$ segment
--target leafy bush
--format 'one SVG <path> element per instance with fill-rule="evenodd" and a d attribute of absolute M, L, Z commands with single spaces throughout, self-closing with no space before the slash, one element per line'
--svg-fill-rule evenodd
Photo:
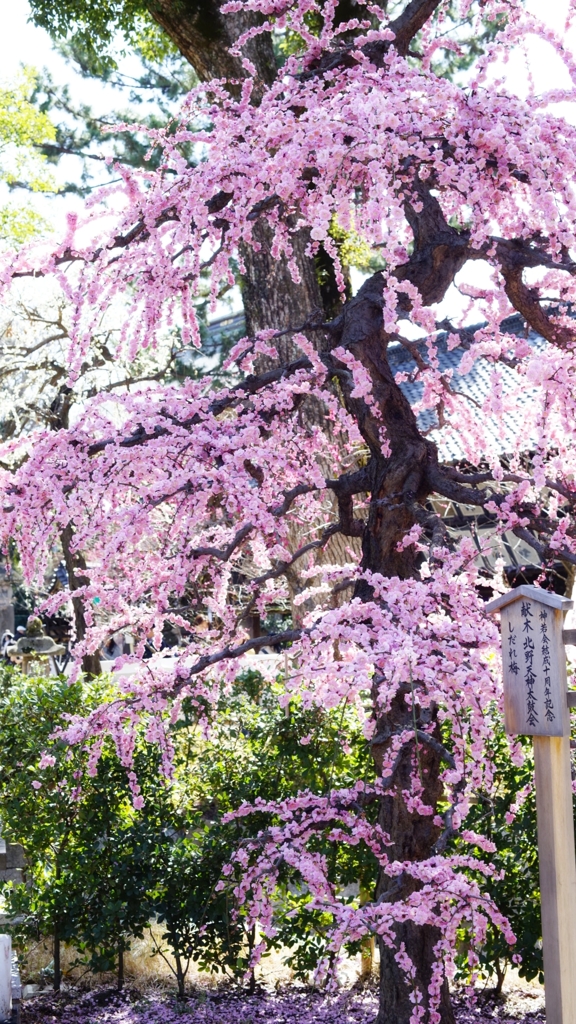
<path fill-rule="evenodd" d="M 96 971 L 122 970 L 122 955 L 132 936 L 141 936 L 151 918 L 163 926 L 163 944 L 157 946 L 156 955 L 173 954 L 179 991 L 183 993 L 189 962 L 239 978 L 247 972 L 255 935 L 235 913 L 229 894 L 216 889 L 223 868 L 238 844 L 269 822 L 263 813 L 225 823 L 224 816 L 242 803 L 293 795 L 305 788 L 317 793 L 351 782 L 359 770 L 371 774 L 368 750 L 357 722 L 346 708 L 330 713 L 293 706 L 283 711 L 278 701 L 281 686 L 266 687 L 258 673 L 245 673 L 201 732 L 194 708 L 185 702 L 181 719 L 170 729 L 175 748 L 175 778 L 168 784 L 161 777 L 158 748 L 140 738 L 135 765 L 143 806 L 135 811 L 128 777 L 109 739 L 96 766 L 88 772 L 91 750 L 84 744 L 69 746 L 52 734 L 74 715 L 84 714 L 115 693 L 112 683 L 102 678 L 68 685 L 65 679 L 30 678 L 6 668 L 0 679 L 0 742 L 3 751 L 0 772 L 4 835 L 25 847 L 30 884 L 12 888 L 6 893 L 9 912 L 22 919 L 14 934 L 21 944 L 30 933 L 53 934 L 55 953 L 54 987 L 60 984 L 59 942 L 74 943 L 79 961 Z M 278 944 L 290 947 L 289 962 L 302 977 L 310 970 L 325 941 L 325 922 L 304 910 L 308 898 L 287 872 L 278 901 Z M 374 866 L 358 853 L 340 854 L 331 865 L 336 885 L 368 886 L 374 879 Z"/>
<path fill-rule="evenodd" d="M 524 757 L 523 765 L 514 764 L 510 756 L 509 741 L 501 728 L 494 735 L 490 745 L 496 769 L 494 787 L 490 793 L 480 793 L 466 823 L 469 829 L 483 834 L 496 845 L 496 852 L 490 856 L 492 864 L 503 876 L 483 880 L 485 889 L 509 920 L 517 940 L 512 948 L 494 927 L 489 926 L 485 943 L 479 952 L 479 971 L 486 976 L 496 978 L 496 992 L 501 991 L 507 967 L 512 961 L 517 962 L 520 976 L 529 980 L 537 977 L 542 984 L 544 978 L 543 971 L 535 793 L 534 788 L 534 763 L 531 739 L 523 737 L 518 738 Z M 468 976 L 470 968 L 467 956 L 467 935 L 463 930 L 461 937 L 463 951 L 459 959 L 461 975 Z M 455 848 L 464 847 L 458 840 Z M 466 844 L 466 854 L 471 852 Z"/>

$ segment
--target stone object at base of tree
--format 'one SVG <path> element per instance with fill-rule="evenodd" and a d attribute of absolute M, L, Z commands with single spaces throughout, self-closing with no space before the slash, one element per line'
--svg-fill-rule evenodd
<path fill-rule="evenodd" d="M 25 633 L 14 643 L 9 643 L 6 647 L 6 656 L 13 662 L 21 665 L 22 669 L 26 674 L 30 662 L 38 658 L 48 657 L 49 658 L 63 654 L 66 649 L 64 645 L 55 643 L 52 638 L 44 634 L 42 620 L 36 616 L 29 616 Z"/>
<path fill-rule="evenodd" d="M 0 1024 L 20 1024 L 21 985 L 17 963 L 12 954 L 12 943 L 9 935 L 4 934 L 0 936 Z"/>

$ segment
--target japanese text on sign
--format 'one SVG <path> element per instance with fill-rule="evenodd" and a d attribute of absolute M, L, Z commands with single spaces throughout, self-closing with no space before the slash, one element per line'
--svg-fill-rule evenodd
<path fill-rule="evenodd" d="M 514 734 L 537 735 L 563 735 L 567 729 L 565 658 L 561 637 L 562 614 L 554 608 L 519 594 L 518 598 L 501 609 L 505 718 L 507 731 Z"/>

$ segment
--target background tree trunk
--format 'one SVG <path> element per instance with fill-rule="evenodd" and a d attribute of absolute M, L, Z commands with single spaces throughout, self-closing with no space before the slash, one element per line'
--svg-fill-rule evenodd
<path fill-rule="evenodd" d="M 245 267 L 241 283 L 247 335 L 266 329 L 282 330 L 301 327 L 312 317 L 321 320 L 333 314 L 333 308 L 325 310 L 314 259 L 306 251 L 309 241 L 309 232 L 301 230 L 293 234 L 294 261 L 300 276 L 299 283 L 293 280 L 286 258 L 274 259 L 271 254 L 273 230 L 262 216 L 254 224 L 254 236 L 260 247 L 259 252 L 245 244 L 239 251 Z M 229 47 L 250 27 L 259 23 L 260 18 L 251 11 L 222 16 L 218 0 L 203 0 L 199 3 L 191 0 L 159 0 L 150 6 L 150 14 L 167 33 L 201 80 L 229 77 L 244 78 L 246 73 L 237 59 L 230 58 Z M 256 68 L 254 100 L 258 102 L 264 87 L 274 83 L 278 71 L 270 34 L 262 33 L 247 45 L 245 52 Z M 290 333 L 274 341 L 277 353 L 276 360 L 261 356 L 256 365 L 257 372 L 291 361 L 299 356 Z M 337 535 L 331 539 L 318 561 L 343 565 L 349 558 L 349 548 L 358 546 L 358 540 Z M 309 425 L 324 425 L 324 411 L 316 400 L 310 399 L 303 405 L 303 417 Z M 303 587 L 295 569 L 289 579 L 293 618 L 296 623 L 307 608 L 298 609 L 293 600 Z M 294 551 L 301 545 L 301 535 L 294 530 L 291 545 Z M 329 300 L 332 308 L 334 296 L 330 293 Z"/>
<path fill-rule="evenodd" d="M 72 552 L 73 528 L 69 524 L 62 532 L 60 538 L 64 560 L 71 590 L 89 583 L 88 577 L 84 575 L 87 568 L 85 560 L 81 552 Z M 73 390 L 67 386 L 63 386 L 51 406 L 51 430 L 65 430 L 69 428 L 70 411 L 73 399 Z M 82 641 L 86 635 L 86 621 L 83 602 L 81 598 L 72 598 L 76 639 Z M 83 656 L 82 665 L 83 671 L 88 675 L 92 676 L 101 674 L 101 661 L 98 653 Z"/>
<path fill-rule="evenodd" d="M 53 985 L 53 989 L 55 992 L 59 992 L 61 987 L 61 947 L 58 921 L 55 921 L 53 928 L 53 960 L 54 966 Z"/>
<path fill-rule="evenodd" d="M 230 48 L 244 32 L 262 22 L 262 18 L 251 11 L 241 11 L 223 16 L 220 9 L 222 5 L 216 0 L 149 0 L 149 10 L 152 17 L 168 35 L 202 81 L 220 78 L 240 80 L 247 76 L 239 58 L 231 56 Z M 261 94 L 263 86 L 272 84 L 276 77 L 277 69 L 270 33 L 262 33 L 247 43 L 243 52 L 256 68 L 255 89 L 257 96 Z"/>
<path fill-rule="evenodd" d="M 120 991 L 124 988 L 124 947 L 121 939 L 118 946 L 118 958 L 117 981 L 117 990 Z"/>
<path fill-rule="evenodd" d="M 61 533 L 61 541 L 65 564 L 69 580 L 70 590 L 89 584 L 89 579 L 84 574 L 87 570 L 85 559 L 81 553 L 72 551 L 73 528 L 69 523 Z M 87 630 L 83 599 L 76 597 L 72 599 L 75 623 L 76 640 L 82 642 L 85 638 Z M 99 653 L 85 654 L 82 660 L 82 669 L 89 676 L 99 675 L 101 671 L 101 661 Z"/>
<path fill-rule="evenodd" d="M 308 242 L 308 232 L 297 232 L 294 237 L 294 257 L 301 279 L 299 283 L 293 281 L 286 259 L 274 259 L 271 255 L 272 229 L 262 217 L 255 225 L 254 234 L 262 249 L 257 252 L 248 246 L 242 246 L 241 255 L 246 267 L 242 288 L 247 331 L 250 335 L 263 329 L 281 329 L 302 324 L 311 315 L 322 310 L 322 300 L 316 276 L 314 260 L 304 252 Z M 222 16 L 218 0 L 155 0 L 150 5 L 150 14 L 166 32 L 202 81 L 218 78 L 245 79 L 246 73 L 238 59 L 231 56 L 229 49 L 243 32 L 261 22 L 261 18 L 251 11 Z M 254 99 L 257 103 L 264 88 L 272 84 L 277 76 L 277 66 L 270 33 L 265 32 L 248 42 L 244 52 L 256 68 Z M 288 336 L 278 341 L 278 362 L 291 361 L 294 352 Z"/>

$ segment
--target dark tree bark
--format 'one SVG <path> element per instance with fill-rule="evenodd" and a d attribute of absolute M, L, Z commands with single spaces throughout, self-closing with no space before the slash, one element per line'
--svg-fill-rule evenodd
<path fill-rule="evenodd" d="M 392 454 L 382 455 L 378 423 L 363 400 L 349 397 L 354 384 L 348 371 L 340 365 L 337 371 L 347 406 L 356 419 L 371 453 L 366 473 L 371 500 L 362 539 L 362 567 L 388 577 L 417 578 L 419 557 L 412 546 L 398 552 L 397 543 L 416 522 L 421 503 L 433 491 L 428 478 L 429 466 L 438 464 L 435 446 L 421 436 L 412 408 L 396 383 L 387 358 L 388 340 L 383 324 L 382 276 L 377 274 L 367 282 L 334 324 L 333 341 L 347 348 L 368 369 L 372 382 L 372 392 L 380 411 Z M 434 808 L 443 794 L 439 781 L 440 757 L 429 747 L 407 746 L 395 776 L 395 789 L 381 801 L 379 823 L 393 841 L 388 853 L 392 860 L 418 861 L 428 859 L 440 834 L 431 817 L 408 811 L 401 791 L 411 791 L 410 779 L 416 757 L 424 786 L 423 801 Z M 406 1024 L 412 1012 L 411 992 L 391 950 L 380 940 L 380 1006 L 377 1024 Z M 381 773 L 383 757 L 395 734 L 429 726 L 433 712 L 411 707 L 401 691 L 385 714 L 378 713 L 373 753 L 377 773 Z M 434 946 L 439 937 L 435 929 L 406 923 L 396 928 L 398 944 L 402 943 L 417 969 L 418 982 L 425 999 L 434 963 Z M 449 992 L 445 982 L 441 1010 L 443 1024 L 454 1024 Z M 375 898 L 381 898 L 398 883 L 382 872 L 377 882 Z M 365 582 L 356 587 L 356 596 L 370 601 L 373 592 Z M 417 887 L 410 879 L 393 898 L 405 898 Z M 414 692 L 419 688 L 415 679 Z"/>
<path fill-rule="evenodd" d="M 61 987 L 61 947 L 58 922 L 54 922 L 53 947 L 53 960 L 54 966 L 53 985 L 53 989 L 55 992 L 59 992 Z"/>
<path fill-rule="evenodd" d="M 368 519 L 362 527 L 362 567 L 387 577 L 417 578 L 420 556 L 412 546 L 398 551 L 398 543 L 416 522 L 430 528 L 432 517 L 424 507 L 427 498 L 436 491 L 441 477 L 436 446 L 421 435 L 412 408 L 396 382 L 387 357 L 389 339 L 383 324 L 383 278 L 379 273 L 368 280 L 331 326 L 329 348 L 342 345 L 360 361 L 369 373 L 381 423 L 362 399 L 350 397 L 354 386 L 350 373 L 341 363 L 335 365 L 346 404 L 356 420 L 371 454 L 361 482 L 370 495 Z M 392 860 L 421 861 L 430 857 L 441 834 L 432 817 L 409 811 L 401 792 L 411 790 L 410 778 L 416 763 L 423 785 L 422 801 L 434 809 L 445 794 L 439 781 L 441 758 L 438 750 L 418 743 L 417 732 L 433 725 L 432 738 L 441 741 L 435 707 L 424 709 L 416 703 L 420 682 L 414 679 L 410 688 L 400 691 L 384 714 L 379 710 L 375 692 L 376 735 L 372 745 L 376 771 L 381 774 L 383 759 L 396 734 L 414 732 L 414 742 L 406 746 L 396 771 L 393 789 L 381 801 L 378 822 L 393 842 L 388 852 Z M 407 280 L 416 285 L 427 305 L 441 300 L 465 260 L 478 256 L 470 249 L 468 235 L 449 227 L 437 201 L 416 177 L 413 186 L 423 206 L 418 217 L 408 201 L 405 212 L 414 232 L 414 250 L 408 262 L 395 273 L 399 281 Z M 378 1024 L 407 1024 L 413 1008 L 410 990 L 391 950 L 379 940 L 381 964 Z M 435 958 L 434 947 L 440 937 L 436 929 L 407 922 L 396 927 L 397 944 L 403 946 L 416 968 L 418 986 L 426 1002 Z M 418 887 L 412 879 L 404 879 L 399 891 L 397 882 L 381 871 L 376 888 L 376 899 L 404 899 Z M 442 1024 L 454 1024 L 447 981 L 443 985 L 440 1009 Z M 342 486 L 340 490 L 341 519 L 346 519 L 348 532 L 357 532 L 351 506 L 343 517 Z M 369 585 L 362 581 L 356 588 L 356 596 L 369 601 L 373 595 Z M 380 423 L 384 424 L 390 452 L 385 456 L 380 442 Z M 400 292 L 399 303 L 409 309 L 408 297 Z"/>
<path fill-rule="evenodd" d="M 120 941 L 118 947 L 118 958 L 117 981 L 117 990 L 120 991 L 124 988 L 125 973 L 124 972 L 124 947 L 122 941 Z"/>
<path fill-rule="evenodd" d="M 241 255 L 246 267 L 242 288 L 247 330 L 249 334 L 265 329 L 284 329 L 290 326 L 297 327 L 322 308 L 321 294 L 316 278 L 314 260 L 306 254 L 307 234 L 299 231 L 294 238 L 294 257 L 302 280 L 298 283 L 293 281 L 285 258 L 275 259 L 270 254 L 272 230 L 262 217 L 255 226 L 255 237 L 262 247 L 258 252 L 247 246 L 242 247 Z M 238 59 L 230 54 L 229 49 L 246 30 L 260 22 L 253 12 L 248 11 L 222 16 L 218 0 L 150 0 L 150 14 L 167 33 L 202 81 L 218 78 L 241 80 L 247 76 Z M 256 69 L 253 99 L 258 102 L 265 88 L 273 83 L 278 72 L 270 34 L 262 33 L 249 42 L 244 51 Z M 292 360 L 295 351 L 288 335 L 278 342 L 278 357 L 280 362 Z"/>
<path fill-rule="evenodd" d="M 418 578 L 419 556 L 413 546 L 398 551 L 397 544 L 416 522 L 435 540 L 441 524 L 425 507 L 427 498 L 436 493 L 458 502 L 482 507 L 489 497 L 476 485 L 493 477 L 483 472 L 466 477 L 449 467 L 439 467 L 437 447 L 421 435 L 412 409 L 396 382 L 386 354 L 390 338 L 383 327 L 383 278 L 378 274 L 369 279 L 330 327 L 329 350 L 341 344 L 368 370 L 381 421 L 361 399 L 351 397 L 354 384 L 348 368 L 325 356 L 339 378 L 345 402 L 358 424 L 370 452 L 368 466 L 347 485 L 344 477 L 334 488 L 339 500 L 341 523 L 349 534 L 362 533 L 362 567 L 387 577 Z M 410 776 L 416 766 L 423 784 L 422 800 L 434 809 L 445 795 L 439 780 L 442 750 L 436 707 L 423 708 L 418 705 L 419 679 L 401 690 L 384 713 L 378 708 L 376 691 L 374 705 L 376 724 L 373 754 L 377 772 L 381 773 L 385 755 L 398 733 L 414 733 L 414 742 L 407 744 L 394 776 L 394 786 L 379 804 L 379 823 L 393 842 L 387 853 L 394 860 L 418 862 L 429 858 L 444 842 L 432 816 L 409 812 L 401 792 L 411 790 Z M 467 232 L 448 227 L 438 201 L 416 177 L 412 186 L 423 206 L 418 216 L 408 201 L 405 212 L 414 234 L 414 250 L 408 262 L 396 271 L 397 280 L 415 283 L 426 305 L 440 301 L 466 260 L 484 258 L 486 246 L 473 251 Z M 522 280 L 523 268 L 548 265 L 549 255 L 528 241 L 493 240 L 509 299 L 532 327 L 559 349 L 575 343 L 572 328 L 559 327 Z M 380 940 L 381 969 L 378 1024 L 407 1024 L 412 1011 L 411 992 L 391 950 Z M 405 923 L 396 927 L 396 934 L 416 968 L 418 987 L 426 999 L 434 961 L 434 947 L 440 936 L 436 929 Z M 399 886 L 382 871 L 375 888 L 377 900 L 407 898 L 418 884 L 408 878 Z M 534 509 L 524 509 L 535 525 L 524 537 L 544 561 L 552 555 L 534 534 L 543 527 Z M 354 520 L 351 498 L 365 489 L 370 493 L 369 511 L 366 523 Z M 447 982 L 443 984 L 440 1012 L 443 1024 L 454 1024 Z M 362 581 L 356 588 L 356 596 L 369 601 L 373 595 L 370 586 Z M 382 421 L 391 452 L 383 455 L 379 427 Z M 562 267 L 575 276 L 576 267 L 566 253 Z M 399 294 L 399 305 L 409 311 L 408 296 Z M 420 733 L 429 739 L 426 745 L 418 741 Z"/>
<path fill-rule="evenodd" d="M 230 48 L 242 34 L 262 21 L 254 12 L 246 11 L 222 15 L 220 0 L 149 0 L 150 14 L 168 35 L 202 81 L 220 78 L 239 81 L 247 76 L 241 61 L 230 53 Z M 255 82 L 256 95 L 261 95 L 263 88 L 275 81 L 277 70 L 270 34 L 263 33 L 250 40 L 243 51 L 256 68 L 257 74 Z"/>
<path fill-rule="evenodd" d="M 176 973 L 178 994 L 181 999 L 185 998 L 185 972 L 182 965 L 181 957 L 177 954 L 175 954 Z"/>
<path fill-rule="evenodd" d="M 308 239 L 307 232 L 299 231 L 293 238 L 294 253 L 301 279 L 298 283 L 293 281 L 286 259 L 274 260 L 271 255 L 272 231 L 266 221 L 260 220 L 255 227 L 255 237 L 262 247 L 257 253 L 245 246 L 241 251 L 246 268 L 242 283 L 242 293 L 248 334 L 253 335 L 258 331 L 270 328 L 280 330 L 301 327 L 314 313 L 322 319 L 323 303 L 316 275 L 314 259 L 306 254 Z M 289 334 L 275 341 L 279 363 L 289 362 L 298 356 Z"/>
<path fill-rule="evenodd" d="M 85 560 L 81 552 L 72 552 L 73 527 L 69 524 L 64 529 L 61 534 L 61 540 L 64 559 L 69 580 L 70 589 L 73 590 L 89 584 L 89 579 L 86 574 L 87 568 Z M 76 641 L 83 641 L 86 636 L 87 628 L 83 598 L 73 596 L 72 601 L 75 623 Z M 89 676 L 99 675 L 101 671 L 101 662 L 99 654 L 85 654 L 82 660 L 82 670 Z"/>

